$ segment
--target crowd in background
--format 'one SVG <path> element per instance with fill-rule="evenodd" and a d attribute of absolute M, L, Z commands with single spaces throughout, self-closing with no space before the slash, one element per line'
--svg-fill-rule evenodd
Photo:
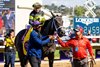
<path fill-rule="evenodd" d="M 10 29 L 14 29 L 15 25 L 15 16 L 13 12 L 9 9 L 4 9 L 6 10 L 2 10 L 0 16 L 0 36 L 3 36 L 8 33 Z"/>
<path fill-rule="evenodd" d="M 8 9 L 2 10 L 0 13 L 0 38 L 3 38 L 1 39 L 0 40 L 0 45 L 5 45 L 4 54 L 4 59 L 5 63 L 4 67 L 9 67 L 10 63 L 11 65 L 11 67 L 14 67 L 15 57 L 16 52 L 15 51 L 14 41 L 15 37 L 15 32 L 14 34 L 15 30 L 14 32 L 15 27 L 14 29 L 15 25 L 15 16 L 12 10 L 10 8 Z"/>

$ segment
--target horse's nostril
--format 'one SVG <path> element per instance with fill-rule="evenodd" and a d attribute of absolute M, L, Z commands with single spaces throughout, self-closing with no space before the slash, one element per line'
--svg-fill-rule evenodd
<path fill-rule="evenodd" d="M 60 32 L 61 35 L 63 32 Z"/>
<path fill-rule="evenodd" d="M 62 35 L 65 34 L 63 31 L 59 33 Z"/>

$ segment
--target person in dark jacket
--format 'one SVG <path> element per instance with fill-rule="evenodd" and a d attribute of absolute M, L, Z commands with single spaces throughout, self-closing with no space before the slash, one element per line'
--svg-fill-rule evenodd
<path fill-rule="evenodd" d="M 42 46 L 50 42 L 50 40 L 54 39 L 54 36 L 50 35 L 51 36 L 42 36 L 40 33 L 41 29 L 41 25 L 39 24 L 42 24 L 38 21 L 35 21 L 31 24 L 33 28 L 33 30 L 30 35 L 29 44 L 28 42 L 29 46 L 28 44 L 28 50 L 27 54 L 29 61 L 31 65 L 31 67 L 40 67 L 41 60 L 42 52 Z M 41 40 L 44 39 L 45 38 L 45 40 Z"/>

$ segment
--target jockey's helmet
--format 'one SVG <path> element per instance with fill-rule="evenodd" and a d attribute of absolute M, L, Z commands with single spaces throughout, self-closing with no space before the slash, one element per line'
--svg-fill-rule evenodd
<path fill-rule="evenodd" d="M 38 9 L 42 7 L 43 6 L 39 3 L 37 2 L 33 4 L 32 7 L 36 9 Z"/>

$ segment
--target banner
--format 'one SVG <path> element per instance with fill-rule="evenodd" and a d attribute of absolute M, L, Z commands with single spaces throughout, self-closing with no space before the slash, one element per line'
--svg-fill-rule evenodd
<path fill-rule="evenodd" d="M 91 31 L 91 35 L 95 35 L 96 36 L 100 35 L 100 18 L 81 18 L 75 17 L 74 20 L 74 28 L 78 27 L 76 26 L 80 26 L 84 29 L 84 33 L 82 34 L 87 35 L 89 31 Z"/>
<path fill-rule="evenodd" d="M 100 49 L 96 49 L 96 58 L 100 58 Z"/>
<path fill-rule="evenodd" d="M 0 36 L 4 36 L 7 32 L 9 32 L 10 29 L 15 29 L 15 0 L 0 0 Z"/>

